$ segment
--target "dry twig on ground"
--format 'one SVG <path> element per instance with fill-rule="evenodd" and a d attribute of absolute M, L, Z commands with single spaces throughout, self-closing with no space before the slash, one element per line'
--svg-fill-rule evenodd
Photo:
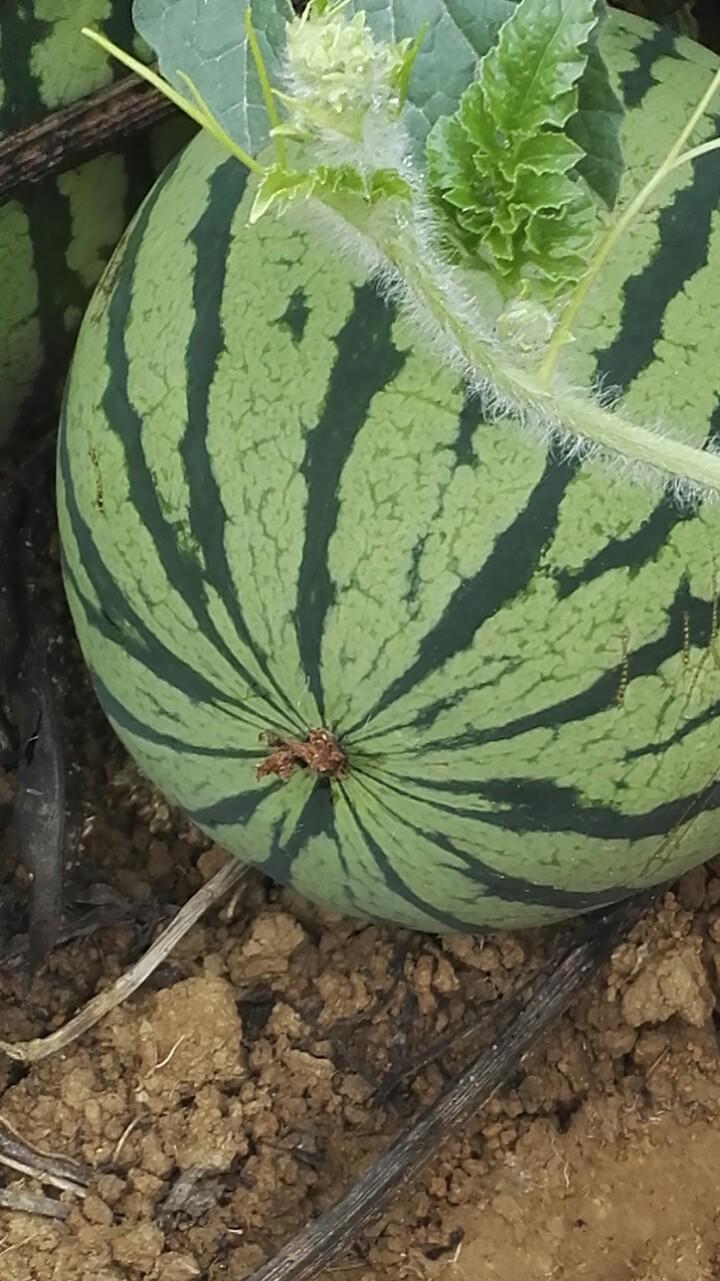
<path fill-rule="evenodd" d="M 43 1059 L 65 1048 L 112 1010 L 121 1004 L 138 989 L 166 958 L 177 944 L 206 912 L 234 889 L 247 874 L 247 868 L 231 858 L 181 909 L 143 956 L 110 987 L 94 997 L 65 1025 L 49 1035 L 24 1042 L 12 1043 L 0 1040 L 0 1050 L 13 1060 L 29 1063 Z"/>

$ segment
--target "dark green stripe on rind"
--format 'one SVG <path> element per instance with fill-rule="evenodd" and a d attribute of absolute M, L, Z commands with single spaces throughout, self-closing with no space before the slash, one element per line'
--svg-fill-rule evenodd
<path fill-rule="evenodd" d="M 191 532 L 203 554 L 204 579 L 216 589 L 227 608 L 241 645 L 252 654 L 267 683 L 261 689 L 252 675 L 230 653 L 229 657 L 256 693 L 261 693 L 280 718 L 300 734 L 305 731 L 292 702 L 273 675 L 271 662 L 251 636 L 232 578 L 225 542 L 228 520 L 208 450 L 211 393 L 219 358 L 226 349 L 220 311 L 226 282 L 226 263 L 232 228 L 246 185 L 247 171 L 232 158 L 217 166 L 209 182 L 206 209 L 189 238 L 197 253 L 193 285 L 194 325 L 187 346 L 187 424 L 179 446 L 189 484 L 189 516 Z M 197 592 L 203 593 L 203 582 L 196 572 Z M 198 615 L 199 625 L 203 626 L 202 614 Z"/>
<path fill-rule="evenodd" d="M 674 733 L 656 743 L 648 744 L 641 748 L 627 750 L 626 757 L 628 762 L 648 756 L 660 756 L 670 748 L 680 744 L 687 738 L 716 720 L 720 715 L 720 698 L 705 708 L 703 712 L 697 715 L 687 717 Z"/>
<path fill-rule="evenodd" d="M 319 837 L 324 839 L 337 850 L 343 873 L 349 902 L 357 907 L 352 886 L 352 871 L 345 859 L 335 823 L 335 805 L 342 802 L 327 783 L 318 781 L 315 785 L 310 787 L 294 828 L 288 839 L 283 839 L 281 822 L 276 825 L 267 856 L 261 863 L 263 873 L 281 881 L 293 876 L 293 866 L 308 842 Z"/>
<path fill-rule="evenodd" d="M 377 868 L 378 882 L 386 885 L 391 893 L 417 913 L 435 920 L 437 929 L 458 932 L 467 931 L 471 922 L 466 918 L 443 908 L 440 904 L 431 902 L 417 894 L 399 873 L 396 867 L 361 817 L 359 807 L 346 797 L 346 804 L 356 826 L 357 830 Z M 351 871 L 348 875 L 351 887 Z"/>
<path fill-rule="evenodd" d="M 614 343 L 598 357 L 597 374 L 602 384 L 624 390 L 652 361 L 655 347 L 663 331 L 663 321 L 668 305 L 681 291 L 694 274 L 706 263 L 712 222 L 720 205 L 720 166 L 703 157 L 693 162 L 691 183 L 678 191 L 670 202 L 660 210 L 657 220 L 659 239 L 658 247 L 648 265 L 641 273 L 629 277 L 624 287 L 624 301 L 621 323 Z"/>
<path fill-rule="evenodd" d="M 667 542 L 669 537 L 680 522 L 692 519 L 695 512 L 688 507 L 682 508 L 668 500 L 663 500 L 640 527 L 624 538 L 610 538 L 600 551 L 593 556 L 578 570 L 560 569 L 556 571 L 556 578 L 559 600 L 566 599 L 575 591 L 612 570 L 629 566 L 636 570 L 653 559 Z"/>
<path fill-rule="evenodd" d="M 428 674 L 441 668 L 452 657 L 468 647 L 485 622 L 526 589 L 537 567 L 544 549 L 552 539 L 559 506 L 579 465 L 550 457 L 540 480 L 514 522 L 498 537 L 490 554 L 476 574 L 459 585 L 438 622 L 424 637 L 415 660 L 403 675 L 392 683 L 369 711 L 366 719 L 372 719 L 420 683 Z M 361 726 L 357 723 L 342 730 L 350 736 Z M 477 466 L 483 467 L 482 450 L 480 446 Z"/>
<path fill-rule="evenodd" d="M 18 3 L 4 3 L 0 8 L 0 79 L 4 88 L 2 111 L 3 132 L 9 133 L 26 125 L 34 123 L 42 117 L 46 109 L 40 94 L 39 81 L 33 69 L 33 49 L 40 45 L 51 29 L 51 22 L 38 18 L 31 3 Z"/>
<path fill-rule="evenodd" d="M 453 445 L 453 450 L 457 466 L 475 466 L 477 462 L 474 441 L 476 433 L 486 420 L 478 398 L 468 394 L 464 398 L 458 421 L 458 429 Z"/>
<path fill-rule="evenodd" d="M 337 355 L 331 370 L 322 416 L 308 434 L 305 455 L 300 469 L 307 485 L 307 501 L 305 521 L 305 542 L 298 583 L 295 617 L 299 650 L 309 686 L 324 721 L 326 713 L 321 674 L 321 644 L 326 618 L 336 596 L 327 565 L 328 547 L 337 523 L 340 479 L 345 465 L 352 452 L 356 436 L 365 422 L 372 398 L 399 374 L 405 359 L 392 342 L 394 310 L 382 301 L 373 285 L 367 284 L 355 290 L 354 306 L 349 318 L 336 339 Z"/>
<path fill-rule="evenodd" d="M 648 23 L 649 34 L 637 43 L 634 49 L 636 64 L 632 70 L 624 73 L 619 80 L 623 102 L 627 111 L 639 107 L 648 93 L 658 82 L 654 74 L 656 63 L 668 57 L 679 57 L 675 44 L 675 34 L 669 27 L 659 26 L 651 28 Z M 628 22 L 622 17 L 618 20 L 622 23 Z"/>
<path fill-rule="evenodd" d="M 32 247 L 33 265 L 39 297 L 34 316 L 38 326 L 38 346 L 44 354 L 57 342 L 58 325 L 65 310 L 78 302 L 78 279 L 69 269 L 65 255 L 57 247 L 71 244 L 72 232 L 68 204 L 54 181 L 28 190 L 18 203 L 26 218 Z M 53 29 L 51 22 L 38 17 L 32 4 L 11 3 L 0 6 L 0 78 L 4 91 L 0 120 L 0 137 L 41 120 L 47 110 L 41 94 L 40 80 L 33 65 L 33 53 Z M 49 398 L 47 381 L 30 356 L 25 367 L 17 370 L 28 385 L 28 421 L 31 435 L 38 435 L 47 425 L 38 421 L 40 408 Z M 0 421 L 0 440 L 7 435 L 12 424 Z M 12 362 L 19 366 L 24 363 L 25 344 Z M 55 298 L 43 297 L 51 287 L 55 293 Z M 14 345 L 16 334 L 8 334 L 9 342 Z M 32 377 L 37 379 L 34 390 L 29 387 Z M 13 276 L 12 289 L 18 289 L 18 281 Z M 28 294 L 32 296 L 33 284 L 30 280 Z M 16 371 L 10 366 L 11 381 Z M 24 317 L 25 328 L 30 318 Z"/>
<path fill-rule="evenodd" d="M 164 517 L 154 479 L 146 460 L 142 444 L 143 422 L 132 402 L 128 387 L 129 363 L 125 343 L 125 336 L 133 302 L 134 274 L 137 255 L 160 191 L 158 187 L 145 203 L 129 235 L 123 268 L 109 306 L 107 356 L 115 376 L 108 382 L 101 404 L 110 430 L 116 434 L 123 447 L 129 491 L 128 500 L 138 514 L 153 543 L 169 584 L 191 609 L 199 631 L 238 674 L 250 689 L 250 696 L 260 696 L 279 714 L 287 714 L 286 701 L 280 702 L 260 686 L 221 635 L 209 612 L 204 571 L 193 555 L 184 553 L 179 546 L 176 527 Z M 226 161 L 224 167 L 230 186 L 224 193 L 229 213 L 234 213 L 245 186 L 244 173 L 235 162 Z M 196 478 L 191 474 L 189 478 L 192 490 Z M 198 409 L 197 402 L 188 408 Z M 215 260 L 224 261 L 218 253 Z"/>
<path fill-rule="evenodd" d="M 691 184 L 679 190 L 658 214 L 658 246 L 648 264 L 638 273 L 628 277 L 623 287 L 622 321 L 613 343 L 596 353 L 596 377 L 601 384 L 624 392 L 652 361 L 655 348 L 662 335 L 664 318 L 669 304 L 706 263 L 712 223 L 720 202 L 720 166 L 695 162 Z M 627 565 L 636 570 L 656 556 L 680 521 L 691 519 L 692 511 L 664 498 L 638 530 L 623 538 L 609 539 L 605 546 L 577 571 L 558 571 L 557 576 L 560 599 L 611 569 Z M 660 28 L 648 41 L 643 41 L 636 53 L 644 66 L 674 50 L 673 34 Z M 645 85 L 637 98 L 625 87 L 626 106 L 636 106 L 655 81 Z M 712 422 L 707 436 L 711 439 L 714 431 Z"/>
<path fill-rule="evenodd" d="M 78 560 L 91 581 L 103 605 L 101 609 L 82 592 L 72 566 L 73 556 L 66 543 L 64 573 L 89 625 L 106 639 L 121 647 L 151 673 L 174 687 L 190 699 L 209 702 L 229 701 L 226 693 L 178 655 L 151 630 L 118 587 L 99 552 L 88 525 L 81 515 L 77 500 L 67 446 L 67 431 L 61 427 L 58 450 L 58 468 L 63 487 L 63 500 Z"/>
<path fill-rule="evenodd" d="M 500 779 L 484 778 L 468 783 L 428 781 L 421 776 L 402 775 L 397 777 L 397 787 L 387 789 L 402 794 L 403 788 L 431 801 L 440 816 L 444 813 L 497 827 L 516 833 L 546 832 L 549 842 L 563 833 L 570 833 L 602 841 L 631 841 L 647 837 L 662 837 L 687 820 L 689 815 L 714 812 L 720 808 L 720 784 L 710 783 L 703 796 L 681 796 L 643 813 L 624 813 L 614 808 L 589 805 L 576 789 L 559 785 L 550 778 L 534 778 L 512 777 Z M 546 901 L 556 906 L 570 906 L 571 902 L 543 898 L 543 887 L 537 882 L 524 881 L 528 895 L 536 894 L 536 901 Z M 494 810 L 479 804 L 470 809 L 449 800 L 445 802 L 440 799 L 443 794 L 459 799 L 465 796 L 493 803 Z M 473 859 L 472 866 L 477 865 L 479 879 L 484 880 L 486 866 L 481 861 Z M 577 902 L 587 893 L 582 890 Z"/>
<path fill-rule="evenodd" d="M 213 829 L 234 825 L 246 825 L 256 812 L 268 799 L 272 793 L 280 790 L 282 785 L 279 781 L 275 782 L 262 788 L 256 787 L 220 798 L 204 806 L 195 806 L 192 812 L 193 819 L 200 827 Z"/>
<path fill-rule="evenodd" d="M 157 137 L 169 138 L 177 129 L 173 122 L 136 138 L 62 175 L 49 177 L 0 210 L 0 236 L 7 252 L 0 268 L 0 298 L 9 293 L 10 306 L 0 324 L 0 342 L 4 345 L 0 402 L 0 441 L 17 458 L 24 457 L 33 440 L 56 420 L 63 380 L 69 364 L 77 328 L 105 259 L 157 174 L 162 153 L 155 154 Z M 123 48 L 133 41 L 131 0 L 85 0 L 80 8 L 71 0 L 13 0 L 0 6 L 0 137 L 42 120 L 54 107 L 62 107 L 103 87 L 114 74 L 126 74 L 120 64 L 84 42 L 79 33 L 82 22 L 102 28 Z M 177 132 L 177 147 L 186 140 L 187 130 Z M 164 155 L 169 160 L 174 147 L 165 145 Z"/>
<path fill-rule="evenodd" d="M 471 856 L 441 830 L 443 812 L 462 816 L 462 810 L 443 805 L 433 798 L 431 811 L 426 805 L 425 822 L 413 824 L 405 817 L 398 823 L 397 815 L 388 800 L 380 800 L 375 792 L 374 805 L 384 809 L 390 821 L 397 825 L 397 842 L 409 849 L 420 839 L 430 840 L 438 856 L 443 852 L 451 856 L 456 863 L 455 875 L 463 879 L 469 902 L 475 897 L 494 898 L 502 902 L 518 904 L 527 903 L 564 911 L 571 910 L 580 911 L 605 904 L 615 897 L 624 897 L 632 892 L 632 888 L 621 885 L 599 891 L 587 890 L 577 891 L 514 875 L 511 871 L 495 867 L 475 854 Z M 434 904 L 432 909 L 446 929 L 466 930 L 472 926 L 472 915 L 462 917 L 455 913 L 445 915 Z M 502 821 L 508 816 L 482 812 L 469 815 L 474 823 L 523 831 L 534 830 L 529 828 L 514 828 Z M 393 889 L 415 906 L 419 906 L 418 897 L 396 873 L 392 881 Z M 385 855 L 380 864 L 377 843 L 365 826 L 363 832 L 374 857 L 385 874 L 387 861 Z M 401 791 L 383 783 L 381 791 L 389 797 L 395 789 L 399 795 Z M 424 779 L 407 779 L 409 784 L 424 787 Z M 547 830 L 550 844 L 556 836 L 555 828 Z"/>
<path fill-rule="evenodd" d="M 97 26 L 107 38 L 120 48 L 128 51 L 132 51 L 136 33 L 132 18 L 133 0 L 111 0 L 109 13 L 98 22 Z M 110 62 L 112 77 L 117 80 L 128 74 L 127 70 L 119 60 L 112 58 Z"/>
<path fill-rule="evenodd" d="M 59 378 L 57 352 L 60 345 L 59 325 L 61 318 L 72 313 L 81 316 L 87 301 L 88 292 L 78 275 L 71 267 L 66 254 L 58 252 L 58 245 L 71 245 L 73 238 L 72 212 L 69 201 L 56 182 L 44 182 L 39 187 L 30 189 L 20 202 L 27 219 L 33 249 L 34 267 L 37 277 L 39 297 L 36 315 L 40 331 L 40 344 L 45 357 L 44 366 L 37 371 L 35 386 L 28 399 L 25 414 L 29 417 L 35 406 L 48 405 L 49 396 L 48 377 Z M 71 341 L 62 334 L 69 356 Z"/>
<path fill-rule="evenodd" d="M 154 726 L 146 723 L 127 709 L 97 673 L 91 672 L 92 681 L 102 705 L 119 732 L 124 732 L 137 740 L 160 747 L 166 748 L 182 756 L 195 756 L 257 762 L 258 750 L 235 749 L 226 745 L 210 746 L 188 742 L 177 736 L 161 732 Z"/>
<path fill-rule="evenodd" d="M 555 702 L 549 702 L 531 713 L 497 724 L 486 725 L 452 738 L 432 739 L 428 734 L 422 746 L 435 748 L 477 747 L 494 742 L 506 741 L 540 728 L 559 729 L 574 722 L 582 722 L 612 706 L 618 691 L 622 671 L 619 666 L 609 669 L 600 677 L 571 697 Z M 680 583 L 664 633 L 655 640 L 628 652 L 627 663 L 629 678 L 633 680 L 652 674 L 681 649 L 686 622 L 700 648 L 706 648 L 710 639 L 714 612 L 707 602 L 693 597 L 689 594 L 686 583 Z M 432 707 L 423 710 L 416 722 L 426 730 L 432 729 Z M 705 718 L 698 718 L 696 726 L 705 723 Z"/>

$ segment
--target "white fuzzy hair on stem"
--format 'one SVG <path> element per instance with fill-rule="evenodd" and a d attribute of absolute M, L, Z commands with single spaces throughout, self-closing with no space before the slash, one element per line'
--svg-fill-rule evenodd
<path fill-rule="evenodd" d="M 300 137 L 312 182 L 304 206 L 288 191 L 275 190 L 283 210 L 304 208 L 312 226 L 345 255 L 352 255 L 375 281 L 382 294 L 398 304 L 421 341 L 430 342 L 442 362 L 460 374 L 492 420 L 521 425 L 568 457 L 600 461 L 639 482 L 665 487 L 678 503 L 689 505 L 720 496 L 720 456 L 714 442 L 699 448 L 659 424 L 644 427 L 627 418 L 617 399 L 596 386 L 585 389 L 569 386 L 558 371 L 560 354 L 589 291 L 617 241 L 673 169 L 720 147 L 720 138 L 687 151 L 687 144 L 720 84 L 720 71 L 714 78 L 656 173 L 609 227 L 585 273 L 567 299 L 537 368 L 529 369 L 512 343 L 499 341 L 495 315 L 486 315 L 459 272 L 444 259 L 434 217 L 425 196 L 423 175 L 416 170 L 403 119 L 403 76 L 417 53 L 417 42 L 383 43 L 370 35 L 362 9 L 347 22 L 346 0 L 336 5 L 317 4 L 289 22 L 284 81 L 289 93 L 275 92 L 288 108 L 288 121 L 278 128 L 269 110 L 281 171 L 286 163 L 282 135 Z M 86 34 L 164 92 L 262 179 L 269 172 L 227 135 L 188 78 L 189 100 L 98 33 Z M 316 180 L 322 168 L 354 171 L 372 194 L 371 179 L 392 172 L 410 199 L 397 199 L 397 184 L 386 187 L 391 195 L 378 201 Z M 270 93 L 266 70 L 260 60 L 257 72 Z M 258 64 L 260 47 L 251 39 L 251 51 Z M 249 9 L 245 21 L 248 38 L 253 32 Z"/>
<path fill-rule="evenodd" d="M 682 432 L 669 433 L 659 421 L 641 428 L 628 423 L 629 430 L 639 432 L 642 451 L 622 448 L 623 420 L 617 390 L 597 385 L 589 389 L 564 383 L 557 375 L 547 388 L 525 370 L 514 371 L 502 344 L 484 321 L 476 303 L 459 279 L 460 273 L 443 261 L 425 235 L 433 220 L 424 213 L 418 221 L 396 212 L 395 224 L 401 223 L 441 298 L 448 325 L 428 308 L 423 290 L 414 290 L 408 279 L 383 252 L 381 242 L 396 232 L 388 208 L 369 213 L 365 229 L 352 224 L 325 201 L 315 199 L 293 209 L 301 224 L 318 232 L 344 255 L 352 255 L 374 281 L 380 293 L 400 309 L 414 334 L 432 347 L 443 364 L 459 373 L 492 422 L 507 422 L 509 427 L 522 427 L 564 459 L 600 464 L 616 475 L 626 476 L 646 488 L 666 487 L 677 504 L 693 508 L 699 501 L 717 498 L 719 489 L 667 467 L 663 458 L 665 446 L 677 447 L 718 464 L 720 460 L 716 448 L 700 449 L 682 440 Z M 465 329 L 496 363 L 505 386 L 477 365 L 456 334 Z M 617 428 L 620 438 L 615 448 L 572 421 L 573 414 L 581 421 L 587 412 Z"/>

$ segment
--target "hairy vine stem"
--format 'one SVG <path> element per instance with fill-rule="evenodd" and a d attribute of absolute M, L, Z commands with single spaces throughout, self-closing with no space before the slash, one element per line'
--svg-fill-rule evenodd
<path fill-rule="evenodd" d="M 720 456 L 631 422 L 628 418 L 569 387 L 556 378 L 549 382 L 547 374 L 525 369 L 508 361 L 507 353 L 478 325 L 471 296 L 457 297 L 461 287 L 453 282 L 453 296 L 448 298 L 447 269 L 420 243 L 411 225 L 404 230 L 390 227 L 357 203 L 318 194 L 314 197 L 353 228 L 376 253 L 381 277 L 388 269 L 396 291 L 408 304 L 414 316 L 430 317 L 439 346 L 454 353 L 454 361 L 473 389 L 488 396 L 501 417 L 511 415 L 558 436 L 580 442 L 587 450 L 598 446 L 604 453 L 651 470 L 663 481 L 674 485 L 684 494 L 699 492 L 720 494 Z"/>
<path fill-rule="evenodd" d="M 255 221 L 278 200 L 280 207 L 303 199 L 317 211 L 325 209 L 342 248 L 360 258 L 403 304 L 422 332 L 432 338 L 447 363 L 456 368 L 497 419 L 515 419 L 582 457 L 598 455 L 667 484 L 682 501 L 720 496 L 720 455 L 630 420 L 614 405 L 604 404 L 591 388 L 585 394 L 565 383 L 557 367 L 580 310 L 611 251 L 673 169 L 720 148 L 720 139 L 685 149 L 720 84 L 720 72 L 713 79 L 656 173 L 609 227 L 555 323 L 536 369 L 525 367 L 513 346 L 502 343 L 472 294 L 441 254 L 425 205 L 424 184 L 413 163 L 400 119 L 404 91 L 397 86 L 407 79 L 419 42 L 376 43 L 356 15 L 345 28 L 342 2 L 328 9 L 327 0 L 315 0 L 314 11 L 325 32 L 318 44 L 305 16 L 288 25 L 286 79 L 293 95 L 272 87 L 247 8 L 244 32 L 256 67 L 278 161 L 269 169 L 228 135 L 187 75 L 177 72 L 191 95 L 187 99 L 160 77 L 96 32 L 84 33 L 161 91 L 260 178 L 260 189 L 249 220 Z M 300 171 L 288 170 L 283 134 L 310 142 L 307 158 L 323 163 Z M 289 124 L 278 124 L 275 97 L 289 109 Z M 338 141 L 351 147 L 338 167 Z M 329 139 L 331 164 L 326 165 L 321 149 Z M 373 132 L 364 137 L 362 120 L 372 121 Z"/>

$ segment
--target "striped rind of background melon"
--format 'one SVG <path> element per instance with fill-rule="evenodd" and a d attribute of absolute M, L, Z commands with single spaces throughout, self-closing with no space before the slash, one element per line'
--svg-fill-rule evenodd
<path fill-rule="evenodd" d="M 0 206 L 0 441 L 6 439 L 17 422 L 36 429 L 38 414 L 55 404 L 85 306 L 129 220 L 161 169 L 190 134 L 186 123 L 172 121 L 79 167 L 26 189 L 20 198 Z M 0 5 L 0 139 L 110 83 L 120 67 L 79 34 L 84 23 L 96 27 L 125 48 L 133 47 L 131 0 L 10 0 Z"/>
<path fill-rule="evenodd" d="M 719 845 L 720 653 L 718 630 L 720 507 L 690 512 L 604 468 L 560 460 L 516 427 L 488 423 L 361 274 L 316 238 L 269 218 L 248 230 L 244 171 L 205 137 L 193 143 L 147 199 L 85 318 L 70 379 L 59 449 L 59 507 L 68 597 L 100 699 L 122 740 L 149 776 L 221 844 L 282 882 L 341 910 L 439 932 L 543 923 L 608 903 L 714 855 Z M 621 243 L 588 304 L 567 373 L 622 388 L 626 407 L 643 420 L 663 417 L 697 443 L 716 435 L 720 420 L 720 164 L 705 160 L 684 171 Z M 615 17 L 604 34 L 605 47 L 627 108 L 624 143 L 635 185 L 647 178 L 688 116 L 717 64 L 706 52 L 637 20 Z M 329 785 L 299 768 L 288 781 L 255 778 L 263 731 L 299 737 L 318 725 L 335 732 L 349 758 L 349 772 Z"/>

